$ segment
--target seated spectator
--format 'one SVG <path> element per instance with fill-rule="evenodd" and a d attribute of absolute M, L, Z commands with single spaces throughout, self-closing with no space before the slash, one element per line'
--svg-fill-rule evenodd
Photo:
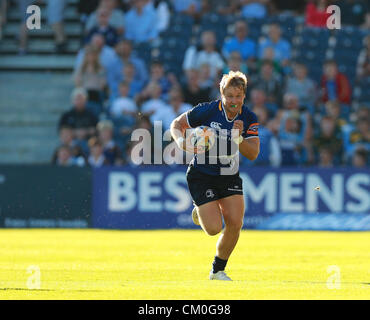
<path fill-rule="evenodd" d="M 93 12 L 88 16 L 85 27 L 86 32 L 90 32 L 94 27 L 98 26 L 98 14 L 101 9 L 108 13 L 108 24 L 116 31 L 118 36 L 123 35 L 124 33 L 124 15 L 122 11 L 118 9 L 118 5 L 117 0 L 100 0 L 100 2 L 97 10 Z M 91 2 L 91 0 L 88 1 Z"/>
<path fill-rule="evenodd" d="M 352 159 L 352 166 L 356 168 L 363 168 L 363 169 L 368 166 L 369 160 L 369 151 L 365 151 L 367 150 L 365 149 L 358 148 L 354 153 Z"/>
<path fill-rule="evenodd" d="M 280 75 L 274 72 L 274 66 L 269 60 L 263 62 L 260 73 L 257 77 L 252 84 L 254 88 L 258 88 L 262 90 L 266 93 L 267 99 L 267 103 L 269 104 L 269 108 L 276 111 L 281 102 L 282 96 L 282 80 Z"/>
<path fill-rule="evenodd" d="M 233 72 L 239 71 L 245 74 L 248 74 L 248 68 L 246 64 L 242 59 L 239 51 L 235 51 L 231 52 L 227 61 L 227 63 L 223 70 L 223 74 L 228 74 L 230 70 L 231 71 L 235 71 Z"/>
<path fill-rule="evenodd" d="M 201 65 L 199 69 L 199 84 L 200 88 L 204 89 L 208 89 L 211 88 L 214 82 L 214 80 L 211 76 L 210 65 L 207 63 L 205 63 Z"/>
<path fill-rule="evenodd" d="M 296 62 L 293 67 L 293 75 L 287 78 L 285 89 L 285 93 L 292 93 L 297 95 L 299 101 L 299 105 L 308 108 L 312 113 L 314 110 L 314 106 L 316 102 L 316 95 L 317 89 L 313 80 L 307 77 L 307 67 L 302 63 Z"/>
<path fill-rule="evenodd" d="M 119 86 L 119 97 L 113 100 L 112 105 L 110 109 L 110 113 L 113 118 L 121 118 L 132 119 L 128 121 L 133 123 L 136 116 L 138 112 L 138 109 L 136 105 L 134 100 L 128 96 L 129 94 L 130 87 L 129 83 L 122 81 Z"/>
<path fill-rule="evenodd" d="M 248 160 L 249 161 L 242 161 L 253 165 L 270 165 L 274 167 L 280 166 L 281 162 L 281 152 L 278 140 L 271 131 L 266 127 L 268 120 L 269 115 L 268 110 L 264 107 L 259 107 L 252 110 L 257 116 L 259 123 L 259 130 L 258 128 L 260 143 L 260 152 L 256 160 L 252 162 Z"/>
<path fill-rule="evenodd" d="M 235 51 L 239 52 L 242 58 L 247 64 L 250 67 L 253 63 L 257 53 L 256 49 L 256 45 L 253 40 L 248 38 L 248 26 L 246 22 L 242 20 L 240 20 L 235 23 L 235 35 L 231 39 L 225 40 L 222 50 L 222 52 L 226 59 L 228 59 L 231 53 Z"/>
<path fill-rule="evenodd" d="M 343 25 L 358 26 L 364 23 L 366 13 L 370 11 L 369 5 L 367 1 L 361 0 L 339 0 L 334 3 L 340 7 L 341 15 L 341 22 Z"/>
<path fill-rule="evenodd" d="M 88 141 L 89 150 L 90 150 L 88 159 L 88 163 L 91 167 L 96 168 L 103 167 L 101 166 L 109 165 L 109 163 L 105 157 L 103 151 L 103 146 L 101 141 L 96 137 L 91 137 Z"/>
<path fill-rule="evenodd" d="M 230 0 L 226 2 L 224 1 L 220 1 L 214 0 L 216 1 L 211 0 L 212 7 L 213 11 L 219 13 L 217 14 L 226 15 L 235 15 L 240 14 L 240 0 Z M 212 2 L 216 2 L 217 3 L 212 3 Z"/>
<path fill-rule="evenodd" d="M 343 119 L 341 112 L 341 108 L 340 104 L 336 101 L 327 101 L 325 105 L 325 111 L 326 115 L 333 119 L 334 119 L 335 123 L 337 127 L 342 128 L 347 123 L 345 119 Z"/>
<path fill-rule="evenodd" d="M 324 148 L 330 151 L 333 156 L 335 155 L 335 160 L 336 164 L 341 164 L 343 151 L 342 134 L 341 130 L 334 119 L 328 116 L 326 116 L 321 119 L 320 123 L 320 127 L 315 136 L 313 143 L 316 153 L 320 153 L 320 149 Z"/>
<path fill-rule="evenodd" d="M 201 65 L 205 64 L 209 64 L 210 68 L 210 75 L 211 79 L 215 79 L 220 73 L 224 65 L 224 62 L 221 55 L 218 51 L 216 47 L 216 39 L 215 35 L 213 31 L 203 31 L 201 35 L 201 46 L 191 46 L 186 50 L 183 63 L 183 70 L 187 72 L 192 69 L 200 69 Z"/>
<path fill-rule="evenodd" d="M 145 42 L 153 40 L 157 38 L 158 34 L 158 29 L 156 28 L 157 22 L 157 17 L 156 12 L 153 6 L 149 3 L 144 0 L 134 0 L 132 8 L 126 13 L 125 20 L 125 37 L 130 40 L 136 43 Z"/>
<path fill-rule="evenodd" d="M 128 97 L 135 99 L 136 95 L 140 94 L 141 91 L 143 87 L 143 83 L 135 78 L 136 71 L 135 67 L 133 63 L 126 63 L 123 68 L 122 73 L 122 79 L 120 82 L 125 81 L 129 87 L 129 90 Z M 110 88 L 110 101 L 112 101 L 118 97 L 119 95 L 119 87 L 118 89 L 119 84 L 114 83 Z"/>
<path fill-rule="evenodd" d="M 86 108 L 87 96 L 87 92 L 82 88 L 75 88 L 72 93 L 71 98 L 73 105 L 72 109 L 62 114 L 61 119 L 60 117 L 58 128 L 60 128 L 67 125 L 73 128 L 75 137 L 80 140 L 84 140 L 91 136 L 95 133 L 95 128 L 97 123 L 97 119 L 95 115 L 90 111 Z"/>
<path fill-rule="evenodd" d="M 154 1 L 154 7 L 156 11 L 157 19 L 157 25 L 156 27 L 159 33 L 165 31 L 168 27 L 170 20 L 172 5 L 171 1 L 169 0 L 158 0 Z"/>
<path fill-rule="evenodd" d="M 367 12 L 365 16 L 364 22 L 360 27 L 362 30 L 366 31 L 370 30 L 370 12 Z"/>
<path fill-rule="evenodd" d="M 349 134 L 349 141 L 345 141 L 345 150 L 347 159 L 350 159 L 358 148 L 364 149 L 368 152 L 370 152 L 370 117 L 360 118 L 357 119 L 355 128 L 352 129 Z"/>
<path fill-rule="evenodd" d="M 88 46 L 85 50 L 85 54 L 82 63 L 74 73 L 74 77 L 75 87 L 81 87 L 85 89 L 88 93 L 88 101 L 97 103 L 101 105 L 103 104 L 103 94 L 106 84 L 106 73 L 104 67 L 100 64 L 99 57 L 99 53 L 94 47 Z"/>
<path fill-rule="evenodd" d="M 250 92 L 251 99 L 250 100 L 250 108 L 253 112 L 257 113 L 259 109 L 267 109 L 269 112 L 269 114 L 274 114 L 275 111 L 273 110 L 269 110 L 266 104 L 266 100 L 267 100 L 266 94 L 262 89 L 258 88 L 253 88 Z"/>
<path fill-rule="evenodd" d="M 359 55 L 357 61 L 356 75 L 359 80 L 366 79 L 364 78 L 370 77 L 370 35 L 367 35 L 364 39 L 364 48 L 361 50 Z"/>
<path fill-rule="evenodd" d="M 269 121 L 268 127 L 279 139 L 282 152 L 282 165 L 294 165 L 313 161 L 313 155 L 311 142 L 312 132 L 311 118 L 309 113 L 300 111 L 297 96 L 290 94 L 285 94 L 283 100 L 283 109 L 278 111 L 275 118 Z"/>
<path fill-rule="evenodd" d="M 183 90 L 183 93 L 184 101 L 189 104 L 193 106 L 194 106 L 201 102 L 208 101 L 210 100 L 210 88 L 206 88 L 202 89 L 200 86 L 199 79 L 199 74 L 198 70 L 194 69 L 192 69 L 188 71 L 187 76 L 187 81 L 185 85 L 182 90 Z"/>
<path fill-rule="evenodd" d="M 324 168 L 332 168 L 334 165 L 334 155 L 331 149 L 326 147 L 321 147 L 319 150 L 319 159 L 318 166 Z"/>
<path fill-rule="evenodd" d="M 114 79 L 117 72 L 116 65 L 118 58 L 114 50 L 110 47 L 105 44 L 105 40 L 103 36 L 99 34 L 95 34 L 92 38 L 89 46 L 96 50 L 99 56 L 99 62 L 104 68 L 106 72 L 106 76 L 109 84 L 109 80 L 113 78 Z M 82 48 L 78 53 L 76 59 L 74 67 L 75 74 L 79 68 L 82 64 L 84 60 L 85 52 L 86 48 Z"/>
<path fill-rule="evenodd" d="M 124 66 L 128 63 L 132 63 L 135 67 L 136 74 L 135 75 L 135 79 L 143 83 L 147 82 L 149 77 L 147 68 L 144 61 L 139 57 L 137 55 L 133 50 L 131 41 L 126 39 L 121 41 L 115 46 L 115 50 L 118 57 L 119 58 L 116 63 L 116 70 L 123 70 Z"/>
<path fill-rule="evenodd" d="M 162 121 L 162 125 L 164 130 L 169 130 L 172 122 L 176 117 L 192 108 L 190 104 L 184 102 L 183 95 L 181 89 L 177 88 L 173 88 L 170 92 L 169 97 L 170 97 L 169 101 L 169 105 L 165 108 L 161 108 L 156 111 L 150 118 L 153 125 L 155 121 Z"/>
<path fill-rule="evenodd" d="M 123 155 L 121 150 L 113 138 L 113 123 L 109 120 L 101 120 L 97 125 L 98 138 L 101 143 L 103 150 L 103 154 L 106 160 L 108 165 L 122 165 L 123 161 L 122 157 Z"/>
<path fill-rule="evenodd" d="M 148 84 L 148 85 L 145 90 L 147 91 L 146 94 L 148 95 L 149 99 L 144 102 L 141 107 L 141 113 L 146 116 L 150 116 L 159 110 L 168 107 L 168 106 L 162 98 L 161 100 L 162 93 L 162 89 L 158 82 L 153 81 Z"/>
<path fill-rule="evenodd" d="M 242 12 L 242 16 L 247 19 L 255 18 L 256 19 L 260 19 L 264 18 L 267 14 L 267 10 L 266 5 L 267 4 L 269 0 L 241 0 L 241 4 L 242 6 L 241 10 Z"/>
<path fill-rule="evenodd" d="M 74 136 L 74 132 L 72 127 L 66 125 L 59 128 L 59 137 L 60 145 L 69 147 L 72 156 L 76 161 L 76 163 L 80 163 L 82 165 L 86 163 L 86 158 L 85 153 L 86 149 L 84 150 L 85 145 L 78 141 Z M 59 147 L 54 151 L 52 158 L 52 164 L 57 164 L 58 155 Z"/>
<path fill-rule="evenodd" d="M 85 163 L 80 161 L 74 157 L 72 152 L 69 146 L 63 145 L 61 145 L 57 150 L 57 155 L 55 163 L 55 165 L 59 166 L 63 166 L 67 167 L 72 166 L 83 166 L 86 164 Z"/>
<path fill-rule="evenodd" d="M 291 46 L 289 42 L 281 37 L 281 30 L 280 25 L 276 23 L 269 24 L 268 38 L 261 41 L 259 45 L 258 54 L 259 59 L 262 59 L 266 48 L 270 47 L 274 49 L 274 59 L 280 63 L 282 67 L 286 67 L 288 64 L 291 57 Z"/>
<path fill-rule="evenodd" d="M 151 62 L 150 71 L 150 78 L 148 84 L 144 89 L 137 97 L 137 103 L 140 104 L 144 101 L 149 98 L 149 91 L 147 90 L 150 83 L 155 82 L 159 84 L 161 88 L 161 99 L 168 102 L 168 93 L 173 85 L 176 83 L 170 75 L 166 75 L 163 65 L 159 60 L 155 60 Z"/>
<path fill-rule="evenodd" d="M 187 14 L 194 17 L 194 18 L 198 18 L 200 14 L 202 8 L 201 7 L 201 1 L 199 0 L 172 0 L 174 8 L 174 11 L 177 12 Z"/>
<path fill-rule="evenodd" d="M 326 12 L 329 2 L 328 0 L 315 0 L 310 2 L 306 5 L 305 14 L 305 22 L 306 26 L 311 27 L 319 27 L 326 28 L 327 26 L 327 21 L 328 17 L 332 14 Z"/>
<path fill-rule="evenodd" d="M 325 62 L 323 69 L 323 75 L 321 79 L 321 83 L 322 95 L 321 99 L 324 103 L 330 100 L 336 100 L 343 104 L 349 105 L 351 101 L 351 87 L 348 79 L 343 73 L 339 72 L 336 62 L 333 60 L 329 60 Z"/>
<path fill-rule="evenodd" d="M 97 34 L 101 34 L 104 38 L 107 45 L 111 47 L 115 46 L 118 41 L 118 34 L 114 27 L 113 27 L 109 24 L 109 20 L 110 14 L 108 10 L 104 9 L 99 9 L 98 13 L 97 14 L 97 25 L 91 28 L 86 37 L 85 42 L 85 43 L 89 43 L 93 35 Z"/>

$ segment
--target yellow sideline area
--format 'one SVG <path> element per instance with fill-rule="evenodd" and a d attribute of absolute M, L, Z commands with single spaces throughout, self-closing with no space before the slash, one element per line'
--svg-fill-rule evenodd
<path fill-rule="evenodd" d="M 370 232 L 311 232 L 243 231 L 236 249 L 228 264 L 227 271 L 233 282 L 207 281 L 218 237 L 208 237 L 200 230 L 114 231 L 102 230 L 0 229 L 0 299 L 210 299 L 370 299 Z M 37 274 L 38 267 L 40 271 L 40 286 L 38 289 Z"/>

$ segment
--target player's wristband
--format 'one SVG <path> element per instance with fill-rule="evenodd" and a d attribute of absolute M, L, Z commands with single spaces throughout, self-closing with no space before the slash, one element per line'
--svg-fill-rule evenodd
<path fill-rule="evenodd" d="M 239 137 L 233 139 L 233 140 L 237 145 L 241 144 L 244 138 L 240 135 L 241 136 L 237 136 Z"/>
<path fill-rule="evenodd" d="M 175 141 L 179 148 L 182 149 L 183 149 L 184 145 L 183 147 L 184 143 L 184 138 L 182 137 L 178 137 Z"/>

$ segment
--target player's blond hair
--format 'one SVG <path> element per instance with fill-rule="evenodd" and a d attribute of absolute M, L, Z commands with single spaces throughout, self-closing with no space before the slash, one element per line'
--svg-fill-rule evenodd
<path fill-rule="evenodd" d="M 246 76 L 242 72 L 238 71 L 235 72 L 230 70 L 228 74 L 224 74 L 220 82 L 220 90 L 221 94 L 223 94 L 225 89 L 230 86 L 234 87 L 238 87 L 242 89 L 245 93 L 247 86 L 247 80 Z"/>

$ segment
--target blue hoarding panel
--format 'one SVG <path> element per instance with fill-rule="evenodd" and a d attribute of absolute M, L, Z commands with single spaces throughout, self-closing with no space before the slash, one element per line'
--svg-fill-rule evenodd
<path fill-rule="evenodd" d="M 330 225 L 338 225 L 345 222 L 348 230 L 369 230 L 368 225 L 362 217 L 369 215 L 370 207 L 370 171 L 347 168 L 324 169 L 312 168 L 293 168 L 275 169 L 264 167 L 240 167 L 240 175 L 243 180 L 243 187 L 246 207 L 244 223 L 244 228 L 265 228 L 270 229 L 270 224 L 280 217 L 277 213 L 290 216 L 294 221 L 300 221 L 300 225 L 294 224 L 294 229 L 324 229 L 332 230 L 325 222 L 330 221 Z M 132 229 L 194 228 L 191 218 L 192 202 L 187 186 L 185 174 L 186 166 L 159 166 L 152 165 L 146 166 L 106 167 L 95 169 L 93 175 L 93 228 Z M 284 217 L 286 229 L 292 229 L 286 221 L 290 218 Z M 322 224 L 317 222 L 318 214 L 323 217 Z M 296 218 L 297 214 L 308 218 Z M 330 215 L 326 219 L 322 214 Z M 351 221 L 356 226 L 351 228 Z M 307 221 L 311 221 L 309 225 L 305 226 Z"/>

